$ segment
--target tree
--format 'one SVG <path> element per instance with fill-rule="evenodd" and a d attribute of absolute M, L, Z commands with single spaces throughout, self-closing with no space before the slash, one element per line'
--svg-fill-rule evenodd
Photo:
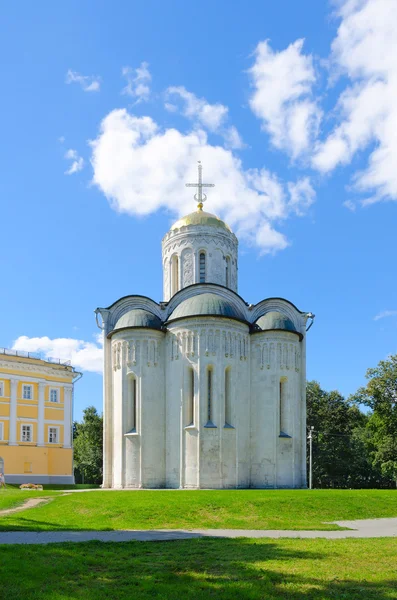
<path fill-rule="evenodd" d="M 91 406 L 83 410 L 83 420 L 81 423 L 75 422 L 73 425 L 74 449 L 74 463 L 76 475 L 81 477 L 85 483 L 102 483 L 103 453 L 102 443 L 103 439 L 103 416 L 99 415 L 95 407 Z"/>
<path fill-rule="evenodd" d="M 307 382 L 307 426 L 314 426 L 313 439 L 313 483 L 315 487 L 371 487 L 373 483 L 372 465 L 368 453 L 364 433 L 368 418 L 357 406 L 348 401 L 337 391 L 328 392 L 322 389 L 317 381 Z"/>
<path fill-rule="evenodd" d="M 372 412 L 368 424 L 372 439 L 372 446 L 371 455 L 374 468 L 379 468 L 383 477 L 394 480 L 397 488 L 397 355 L 393 355 L 386 360 L 380 361 L 376 368 L 367 369 L 366 377 L 369 381 L 366 386 L 361 388 L 352 396 L 352 400 L 358 404 L 362 404 L 370 408 Z"/>

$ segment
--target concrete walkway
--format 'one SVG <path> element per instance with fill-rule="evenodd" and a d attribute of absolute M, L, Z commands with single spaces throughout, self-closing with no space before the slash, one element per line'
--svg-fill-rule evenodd
<path fill-rule="evenodd" d="M 129 530 L 107 531 L 59 531 L 37 532 L 0 532 L 0 544 L 42 544 L 66 542 L 83 542 L 95 540 L 106 542 L 151 541 L 162 541 L 208 537 L 225 538 L 236 538 L 240 537 L 257 538 L 319 538 L 332 539 L 355 538 L 397 537 L 397 518 L 387 518 L 383 519 L 376 519 L 356 521 L 337 521 L 338 526 L 351 528 L 351 530 L 329 531 L 259 530 L 213 529 L 202 530 L 198 529 L 190 530 Z"/>

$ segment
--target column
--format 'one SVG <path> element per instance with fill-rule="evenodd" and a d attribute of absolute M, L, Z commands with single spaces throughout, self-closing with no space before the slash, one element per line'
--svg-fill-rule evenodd
<path fill-rule="evenodd" d="M 37 446 L 45 446 L 44 435 L 44 425 L 45 415 L 44 396 L 45 388 L 47 384 L 43 382 L 39 382 L 38 411 L 38 416 L 37 439 Z"/>
<path fill-rule="evenodd" d="M 11 379 L 11 386 L 10 409 L 9 434 L 9 445 L 17 445 L 17 433 L 16 429 L 17 423 L 17 393 L 18 379 Z"/>
<path fill-rule="evenodd" d="M 71 448 L 72 444 L 71 445 L 72 422 L 71 423 L 72 415 L 72 395 L 73 387 L 72 385 L 68 386 L 64 385 L 64 435 L 63 448 Z"/>

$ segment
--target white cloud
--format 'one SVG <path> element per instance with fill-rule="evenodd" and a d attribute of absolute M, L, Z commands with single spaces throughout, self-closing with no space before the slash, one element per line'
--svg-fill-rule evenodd
<path fill-rule="evenodd" d="M 397 171 L 396 167 L 397 145 L 397 14 L 395 0 L 348 0 L 339 4 L 338 14 L 341 20 L 336 37 L 333 42 L 331 55 L 332 77 L 339 75 L 348 77 L 348 85 L 340 95 L 337 105 L 337 123 L 325 141 L 316 146 L 313 161 L 314 167 L 323 172 L 329 172 L 339 165 L 349 164 L 356 152 L 369 148 L 370 152 L 367 165 L 363 170 L 356 173 L 354 177 L 355 190 L 368 194 L 365 204 L 388 199 L 397 200 Z"/>
<path fill-rule="evenodd" d="M 343 202 L 343 206 L 352 212 L 355 212 L 357 207 L 357 205 L 351 200 L 349 199 Z"/>
<path fill-rule="evenodd" d="M 259 43 L 255 51 L 255 62 L 249 71 L 253 88 L 253 92 L 250 98 L 250 106 L 255 115 L 262 121 L 262 128 L 269 134 L 271 142 L 276 148 L 284 150 L 294 158 L 309 150 L 313 140 L 316 136 L 322 113 L 317 103 L 313 98 L 312 88 L 316 80 L 312 55 L 304 55 L 302 51 L 304 40 L 299 39 L 280 52 L 273 51 L 267 40 Z"/>
<path fill-rule="evenodd" d="M 89 372 L 102 373 L 103 367 L 103 347 L 102 334 L 97 334 L 95 343 L 71 338 L 59 338 L 51 339 L 47 336 L 30 338 L 27 336 L 19 336 L 13 345 L 11 349 L 30 352 L 36 352 L 42 354 L 44 358 L 57 358 L 63 360 L 69 360 L 72 366 L 78 369 Z"/>
<path fill-rule="evenodd" d="M 294 183 L 290 182 L 287 185 L 290 196 L 289 204 L 289 208 L 299 216 L 304 215 L 308 209 L 315 201 L 316 193 L 311 184 L 309 177 L 304 177 Z"/>
<path fill-rule="evenodd" d="M 122 72 L 122 76 L 127 80 L 127 85 L 123 88 L 122 93 L 136 99 L 136 103 L 148 100 L 150 95 L 150 87 L 151 75 L 149 70 L 149 66 L 147 62 L 142 62 L 140 66 L 136 69 L 133 69 L 129 66 L 123 67 Z"/>
<path fill-rule="evenodd" d="M 78 172 L 82 170 L 84 166 L 84 159 L 78 155 L 77 151 L 73 149 L 69 149 L 64 155 L 65 159 L 73 161 L 69 168 L 65 172 L 65 174 L 70 175 Z"/>
<path fill-rule="evenodd" d="M 226 126 L 228 115 L 228 108 L 220 103 L 212 104 L 208 103 L 204 98 L 199 98 L 194 94 L 182 86 L 174 86 L 168 88 L 166 92 L 167 101 L 164 107 L 170 112 L 174 112 L 178 111 L 178 107 L 175 102 L 182 101 L 181 113 L 199 126 L 204 128 L 213 133 L 217 133 L 223 137 L 228 148 L 238 149 L 244 146 L 243 142 L 237 130 L 234 126 Z"/>
<path fill-rule="evenodd" d="M 392 317 L 397 316 L 397 310 L 385 310 L 376 315 L 374 318 L 375 321 L 379 320 L 383 318 Z"/>
<path fill-rule="evenodd" d="M 74 83 L 79 83 L 84 92 L 97 92 L 100 90 L 100 86 L 101 78 L 98 76 L 85 76 L 78 73 L 69 69 L 66 75 L 65 81 L 67 84 Z"/>
<path fill-rule="evenodd" d="M 107 197 L 115 210 L 133 215 L 146 215 L 163 208 L 177 215 L 190 213 L 195 206 L 191 191 L 185 188 L 185 182 L 196 181 L 196 160 L 202 160 L 204 167 L 204 180 L 217 185 L 210 193 L 207 210 L 220 214 L 245 240 L 258 246 L 262 252 L 272 252 L 286 247 L 288 243 L 284 235 L 274 229 L 275 224 L 288 216 L 295 207 L 290 208 L 286 191 L 276 176 L 263 169 L 244 170 L 240 160 L 227 149 L 209 144 L 206 132 L 200 129 L 184 134 L 175 129 L 161 130 L 150 117 L 136 117 L 122 108 L 109 113 L 102 122 L 98 137 L 91 143 L 92 149 L 93 181 Z M 312 197 L 312 186 L 300 184 L 295 193 L 299 205 L 309 204 L 312 200 L 304 200 L 305 193 Z"/>

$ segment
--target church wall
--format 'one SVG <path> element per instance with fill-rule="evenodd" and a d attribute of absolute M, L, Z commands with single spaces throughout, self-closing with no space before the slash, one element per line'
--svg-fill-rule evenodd
<path fill-rule="evenodd" d="M 206 488 L 245 487 L 249 486 L 249 469 L 250 449 L 249 444 L 250 416 L 249 401 L 242 402 L 249 394 L 249 347 L 248 326 L 234 321 L 212 318 L 188 319 L 169 325 L 167 336 L 167 363 L 166 386 L 167 390 L 166 443 L 167 466 L 166 487 Z M 225 371 L 230 368 L 230 411 L 232 423 L 225 424 Z M 194 373 L 195 385 L 193 422 L 189 423 L 188 406 L 191 369 Z M 208 369 L 211 369 L 211 400 L 210 419 L 208 413 Z"/>
<path fill-rule="evenodd" d="M 165 487 L 165 437 L 164 433 L 165 405 L 164 388 L 163 333 L 144 329 L 130 331 L 122 331 L 114 335 L 112 341 L 113 392 L 113 487 Z"/>
<path fill-rule="evenodd" d="M 303 486 L 301 473 L 302 457 L 302 425 L 303 411 L 301 377 L 301 343 L 296 335 L 286 332 L 266 332 L 253 334 L 251 338 L 253 357 L 251 363 L 251 385 L 252 407 L 251 430 L 251 487 L 299 487 Z"/>

